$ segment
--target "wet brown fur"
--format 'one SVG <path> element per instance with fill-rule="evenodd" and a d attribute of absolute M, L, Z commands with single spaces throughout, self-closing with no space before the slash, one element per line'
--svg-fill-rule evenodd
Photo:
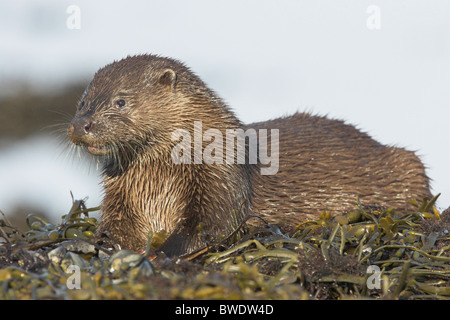
<path fill-rule="evenodd" d="M 407 209 L 410 197 L 418 198 L 431 195 L 423 164 L 413 153 L 399 148 L 383 146 L 355 128 L 340 121 L 303 113 L 260 123 L 243 126 L 224 102 L 184 65 L 172 59 L 149 55 L 140 55 L 127 58 L 106 66 L 98 71 L 82 97 L 75 117 L 69 127 L 69 136 L 76 145 L 97 147 L 107 152 L 103 159 L 103 173 L 104 193 L 102 220 L 98 232 L 108 231 L 126 248 L 136 250 L 145 246 L 149 231 L 167 230 L 171 235 L 162 248 L 168 255 L 177 255 L 192 251 L 201 245 L 196 228 L 201 222 L 205 224 L 207 233 L 216 236 L 229 233 L 248 213 L 260 214 L 275 222 L 298 222 L 314 218 L 323 210 L 342 212 L 354 207 L 357 194 L 363 203 Z M 193 124 L 196 119 L 203 122 L 203 132 L 210 128 L 219 129 L 225 137 L 225 129 L 242 128 L 267 129 L 280 129 L 280 168 L 276 175 L 261 176 L 258 165 L 194 164 L 174 164 L 171 158 L 172 149 L 178 142 L 170 139 L 175 129 L 187 129 L 193 137 Z M 126 101 L 125 107 L 117 107 L 118 98 Z"/>
<path fill-rule="evenodd" d="M 313 116 L 307 113 L 298 113 L 291 116 L 249 125 L 253 128 L 279 128 L 280 169 L 276 175 L 261 176 L 256 179 L 259 183 L 255 184 L 255 211 L 274 221 L 295 223 L 304 220 L 317 218 L 319 212 L 330 211 L 334 213 L 341 213 L 355 208 L 358 195 L 363 204 L 390 207 L 403 211 L 413 209 L 409 198 L 420 199 L 425 196 L 430 197 L 429 182 L 423 164 L 413 152 L 400 148 L 382 145 L 354 127 L 339 120 L 334 120 L 319 116 Z"/>

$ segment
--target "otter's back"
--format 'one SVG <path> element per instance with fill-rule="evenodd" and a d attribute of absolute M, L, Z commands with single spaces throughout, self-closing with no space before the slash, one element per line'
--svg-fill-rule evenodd
<path fill-rule="evenodd" d="M 423 165 L 414 153 L 400 148 L 385 146 L 373 140 L 370 136 L 343 122 L 305 113 L 297 113 L 291 116 L 248 125 L 247 128 L 268 129 L 268 137 L 271 129 L 279 129 L 279 170 L 275 175 L 259 176 L 254 180 L 255 192 L 254 202 L 255 212 L 277 221 L 296 222 L 314 218 L 322 211 L 330 211 L 334 213 L 343 212 L 356 207 L 356 197 L 359 196 L 363 205 L 374 205 L 390 207 L 400 210 L 410 209 L 409 197 L 420 199 L 424 196 L 430 196 L 428 179 Z"/>

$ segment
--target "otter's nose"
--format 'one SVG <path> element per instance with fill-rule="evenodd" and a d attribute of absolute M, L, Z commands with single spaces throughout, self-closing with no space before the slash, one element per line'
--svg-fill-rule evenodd
<path fill-rule="evenodd" d="M 74 118 L 70 124 L 68 130 L 69 135 L 72 136 L 81 137 L 87 134 L 91 131 L 93 123 L 92 124 L 92 119 L 89 117 L 82 117 L 80 118 Z"/>

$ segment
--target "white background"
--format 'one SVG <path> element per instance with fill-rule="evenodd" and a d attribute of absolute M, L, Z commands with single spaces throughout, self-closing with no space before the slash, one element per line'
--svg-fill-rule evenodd
<path fill-rule="evenodd" d="M 1 0 L 0 8 L 0 94 L 9 94 L 18 80 L 27 79 L 36 90 L 55 90 L 68 81 L 89 81 L 98 68 L 129 55 L 144 53 L 161 54 L 182 60 L 226 100 L 244 122 L 250 123 L 306 110 L 346 120 L 385 144 L 395 145 L 416 151 L 427 166 L 434 193 L 443 193 L 438 204 L 441 209 L 450 206 L 450 176 L 448 168 L 450 161 L 450 1 L 365 1 L 361 0 L 345 1 L 274 1 L 253 0 L 201 1 L 164 0 L 158 1 L 23 1 Z M 54 147 L 54 142 L 36 137 L 24 142 L 11 144 L 0 153 L 0 209 L 6 212 L 13 202 L 29 202 L 60 215 L 70 208 L 69 190 L 73 191 L 76 198 L 90 197 L 89 206 L 97 206 L 101 198 L 97 172 L 58 156 L 62 150 Z M 66 11 L 71 4 L 80 8 L 80 29 L 68 29 L 66 23 L 70 15 Z M 380 9 L 380 29 L 371 30 L 366 26 L 371 14 L 366 11 L 372 4 Z"/>

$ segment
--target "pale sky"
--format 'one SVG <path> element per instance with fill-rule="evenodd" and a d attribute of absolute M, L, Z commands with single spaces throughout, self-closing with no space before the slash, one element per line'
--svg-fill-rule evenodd
<path fill-rule="evenodd" d="M 292 1 L 259 0 L 195 1 L 170 0 L 150 1 L 79 1 L 43 0 L 23 1 L 1 0 L 0 8 L 0 94 L 9 92 L 14 80 L 25 78 L 38 89 L 55 88 L 68 81 L 80 80 L 89 81 L 96 70 L 106 64 L 129 55 L 147 53 L 166 55 L 183 61 L 225 99 L 243 121 L 249 123 L 307 110 L 346 120 L 385 144 L 401 146 L 416 151 L 428 168 L 428 175 L 432 178 L 433 193 L 442 192 L 439 204 L 443 209 L 450 205 L 450 174 L 448 168 L 450 161 L 450 94 L 450 1 L 391 1 L 336 0 Z M 39 146 L 31 158 L 23 155 L 13 146 L 0 154 L 0 208 L 16 197 L 21 201 L 38 197 L 49 204 L 56 195 L 64 199 L 58 210 L 66 211 L 69 190 L 79 188 L 79 198 L 89 195 L 93 206 L 101 199 L 96 172 L 59 162 L 53 163 L 53 168 L 61 166 L 63 171 L 35 170 L 36 159 L 49 164 L 48 158 L 57 159 L 57 154 L 50 149 L 39 154 Z M 66 11 L 73 4 L 80 10 L 79 29 L 68 29 L 67 24 L 74 17 Z M 73 174 L 73 184 L 69 186 L 58 183 L 65 174 Z M 378 28 L 372 29 L 374 16 L 370 6 L 379 12 Z M 25 186 L 31 185 L 42 191 L 39 195 L 27 193 Z M 22 175 L 12 185 L 5 184 L 10 174 Z M 7 159 L 22 159 L 20 166 L 9 164 Z M 93 183 L 94 189 L 81 187 Z"/>

